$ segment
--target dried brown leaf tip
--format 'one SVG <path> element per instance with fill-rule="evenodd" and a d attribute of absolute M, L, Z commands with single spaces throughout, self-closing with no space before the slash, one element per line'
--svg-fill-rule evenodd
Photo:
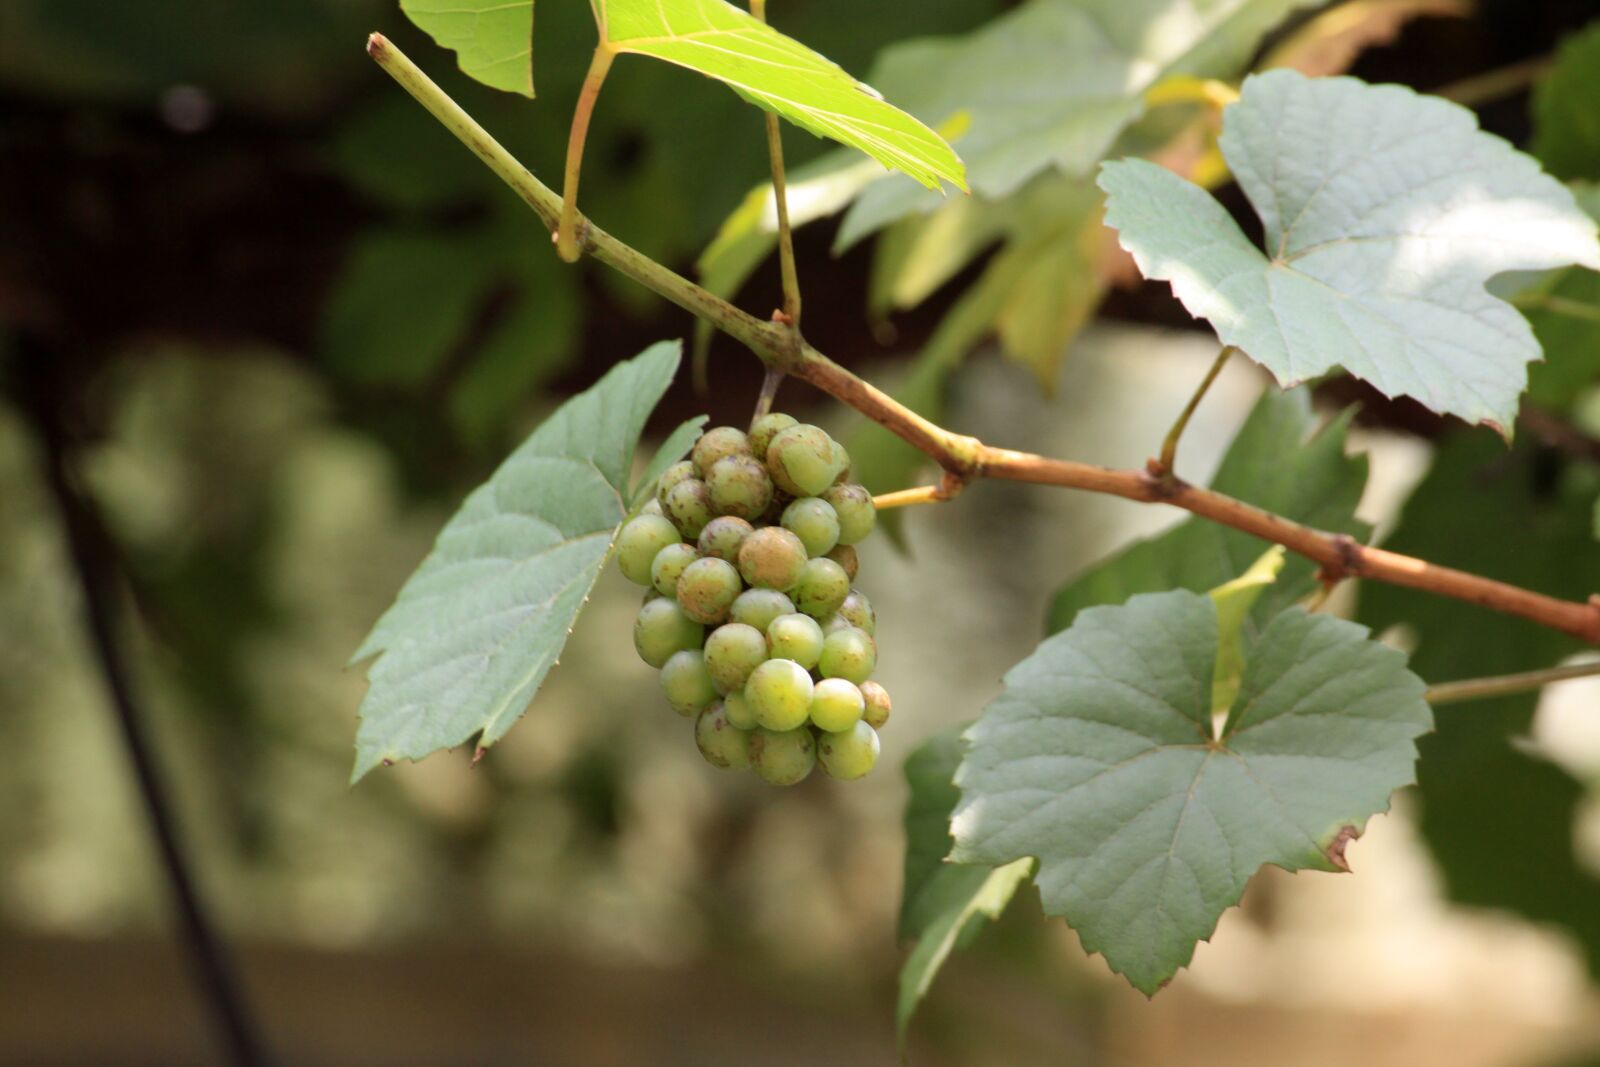
<path fill-rule="evenodd" d="M 1330 842 L 1323 849 L 1324 853 L 1333 865 L 1341 872 L 1349 872 L 1350 868 L 1345 856 L 1345 852 L 1349 843 L 1360 836 L 1361 830 L 1353 825 L 1346 825 L 1340 829 Z"/>

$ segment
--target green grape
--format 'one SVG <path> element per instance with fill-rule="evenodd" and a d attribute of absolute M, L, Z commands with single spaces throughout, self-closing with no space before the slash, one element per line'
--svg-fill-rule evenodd
<path fill-rule="evenodd" d="M 646 502 L 640 510 L 640 514 L 644 514 L 664 517 L 664 512 L 657 497 L 653 497 Z"/>
<path fill-rule="evenodd" d="M 718 514 L 735 515 L 745 519 L 757 519 L 763 515 L 772 500 L 773 483 L 765 467 L 753 457 L 746 455 L 730 455 L 717 460 L 706 475 L 706 482 L 713 508 Z"/>
<path fill-rule="evenodd" d="M 758 418 L 753 422 L 748 436 L 751 453 L 759 459 L 764 459 L 772 438 L 781 431 L 797 424 L 797 420 L 788 414 L 776 412 L 772 412 Z"/>
<path fill-rule="evenodd" d="M 788 730 L 802 725 L 807 719 L 813 691 L 813 682 L 808 671 L 797 662 L 784 659 L 769 659 L 752 672 L 745 686 L 744 697 L 759 724 L 770 730 Z"/>
<path fill-rule="evenodd" d="M 813 696 L 809 712 L 810 721 L 821 730 L 832 732 L 851 729 L 864 716 L 865 704 L 863 693 L 853 682 L 840 678 L 826 678 L 814 685 Z"/>
<path fill-rule="evenodd" d="M 805 546 L 809 556 L 816 557 L 823 556 L 834 548 L 838 541 L 839 523 L 832 507 L 823 498 L 807 497 L 796 500 L 787 507 L 781 518 L 781 525 L 797 535 Z"/>
<path fill-rule="evenodd" d="M 841 544 L 835 546 L 832 550 L 825 554 L 825 557 L 839 563 L 844 570 L 848 579 L 853 582 L 859 573 L 859 560 L 857 552 L 853 546 Z"/>
<path fill-rule="evenodd" d="M 704 652 L 707 667 L 719 692 L 726 693 L 742 690 L 749 676 L 768 656 L 767 641 L 761 631 L 743 623 L 727 623 L 714 630 L 705 641 Z"/>
<path fill-rule="evenodd" d="M 824 633 L 816 621 L 807 615 L 791 612 L 778 617 L 771 622 L 766 632 L 766 636 L 772 658 L 792 660 L 808 670 L 815 668 L 819 661 L 824 643 Z"/>
<path fill-rule="evenodd" d="M 863 720 L 876 730 L 881 729 L 890 718 L 892 707 L 891 699 L 886 689 L 879 682 L 869 680 L 860 684 L 859 688 L 865 702 Z"/>
<path fill-rule="evenodd" d="M 626 578 L 636 584 L 648 586 L 652 584 L 651 567 L 656 554 L 664 547 L 682 541 L 674 524 L 659 516 L 640 514 L 628 522 L 617 536 L 615 550 L 619 567 Z"/>
<path fill-rule="evenodd" d="M 875 636 L 875 613 L 867 597 L 858 590 L 852 589 L 837 609 L 836 614 L 869 635 Z"/>
<path fill-rule="evenodd" d="M 832 484 L 839 485 L 848 482 L 851 459 L 846 449 L 839 442 L 830 439 L 831 443 L 831 457 L 837 472 Z"/>
<path fill-rule="evenodd" d="M 681 481 L 672 487 L 661 499 L 664 511 L 684 537 L 691 539 L 697 538 L 707 524 L 714 516 L 709 490 L 703 481 L 691 478 Z"/>
<path fill-rule="evenodd" d="M 818 496 L 832 484 L 839 471 L 834 453 L 835 443 L 822 429 L 808 424 L 797 424 L 778 433 L 769 444 L 765 459 L 773 480 L 779 488 L 797 497 Z"/>
<path fill-rule="evenodd" d="M 687 459 L 670 465 L 662 474 L 657 482 L 656 498 L 658 505 L 664 502 L 665 497 L 672 487 L 681 482 L 699 477 L 694 464 Z"/>
<path fill-rule="evenodd" d="M 701 436 L 693 447 L 691 455 L 693 466 L 701 478 L 707 477 L 714 464 L 722 458 L 733 455 L 751 455 L 750 441 L 743 431 L 731 426 L 722 426 L 711 429 Z"/>
<path fill-rule="evenodd" d="M 865 539 L 873 531 L 876 521 L 876 510 L 872 496 L 865 487 L 851 482 L 829 487 L 821 496 L 834 508 L 838 519 L 840 531 L 839 540 L 840 545 L 853 545 Z"/>
<path fill-rule="evenodd" d="M 702 755 L 712 765 L 723 768 L 742 769 L 749 766 L 749 733 L 733 725 L 723 703 L 716 703 L 700 713 L 695 725 L 695 741 Z"/>
<path fill-rule="evenodd" d="M 867 774 L 875 765 L 880 749 L 880 742 L 876 731 L 864 721 L 859 721 L 848 730 L 836 733 L 824 732 L 817 740 L 817 757 L 825 772 L 836 779 L 851 780 L 860 778 Z"/>
<path fill-rule="evenodd" d="M 745 519 L 730 515 L 723 515 L 711 520 L 699 534 L 698 549 L 701 555 L 717 558 L 733 563 L 737 561 L 738 551 L 744 540 L 753 531 L 753 527 Z"/>
<path fill-rule="evenodd" d="M 869 678 L 876 665 L 876 646 L 871 636 L 859 629 L 853 627 L 838 630 L 826 636 L 817 668 L 825 678 L 844 678 L 859 685 Z"/>
<path fill-rule="evenodd" d="M 745 581 L 752 587 L 788 591 L 798 582 L 807 564 L 807 557 L 804 545 L 793 533 L 780 527 L 765 527 L 757 529 L 746 538 L 740 549 L 738 560 L 738 568 Z"/>
<path fill-rule="evenodd" d="M 696 714 L 712 704 L 718 697 L 701 651 L 696 649 L 676 652 L 662 665 L 660 680 L 662 691 L 670 705 L 681 714 L 687 716 Z"/>
<path fill-rule="evenodd" d="M 782 731 L 759 728 L 750 733 L 748 750 L 751 766 L 761 778 L 771 784 L 784 786 L 796 784 L 808 776 L 816 763 L 816 743 L 809 729 L 801 727 Z"/>
<path fill-rule="evenodd" d="M 634 648 L 638 648 L 638 657 L 653 667 L 661 667 L 673 654 L 701 646 L 701 641 L 706 640 L 706 628 L 683 613 L 677 601 L 666 596 L 648 601 L 638 611 L 638 617 L 634 621 Z"/>
<path fill-rule="evenodd" d="M 686 567 L 679 578 L 676 587 L 677 600 L 687 616 L 697 622 L 708 624 L 719 623 L 727 619 L 730 606 L 743 589 L 738 571 L 728 561 L 712 558 L 700 558 Z"/>
<path fill-rule="evenodd" d="M 722 705 L 731 724 L 741 730 L 751 730 L 759 725 L 753 711 L 741 692 L 729 692 L 723 696 Z"/>
<path fill-rule="evenodd" d="M 780 616 L 795 612 L 795 607 L 789 597 L 777 590 L 756 588 L 747 590 L 738 596 L 730 608 L 729 621 L 750 625 L 764 634 L 773 620 Z"/>
<path fill-rule="evenodd" d="M 682 541 L 664 546 L 656 555 L 651 566 L 651 578 L 655 589 L 660 595 L 675 596 L 677 583 L 683 571 L 700 556 L 694 547 Z"/>
<path fill-rule="evenodd" d="M 837 562 L 824 558 L 817 558 L 806 561 L 798 580 L 793 587 L 793 598 L 799 610 L 816 618 L 822 618 L 835 612 L 845 601 L 850 591 L 850 581 L 844 570 Z"/>

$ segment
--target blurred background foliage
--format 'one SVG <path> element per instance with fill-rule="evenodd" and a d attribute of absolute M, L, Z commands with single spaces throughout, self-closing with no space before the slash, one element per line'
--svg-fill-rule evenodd
<path fill-rule="evenodd" d="M 531 215 L 361 55 L 366 32 L 388 33 L 538 173 L 555 175 L 594 28 L 583 3 L 540 2 L 534 103 L 474 86 L 385 0 L 12 0 L 0 9 L 0 847 L 0 1063 L 215 1063 L 204 1021 L 171 943 L 169 901 L 80 620 L 77 588 L 45 477 L 44 431 L 59 434 L 128 603 L 119 629 L 210 908 L 240 949 L 251 997 L 285 1063 L 889 1063 L 904 788 L 893 768 L 927 735 L 972 717 L 1038 638 L 1055 589 L 1114 549 L 1175 519 L 1116 501 L 991 484 L 903 523 L 909 557 L 875 543 L 863 555 L 896 713 L 879 773 L 850 790 L 817 781 L 783 794 L 706 769 L 627 643 L 635 595 L 608 575 L 555 675 L 524 722 L 476 769 L 456 753 L 345 786 L 362 675 L 341 667 L 462 495 L 554 404 L 653 340 L 690 333 L 685 317 L 597 267 L 561 267 Z M 1351 851 L 1356 877 L 1263 877 L 1176 986 L 1149 1004 L 1112 984 L 1027 892 L 935 988 L 912 1043 L 917 1063 L 1537 1064 L 1580 1053 L 1594 1033 L 1600 922 L 1598 691 L 1577 683 L 1544 702 L 1516 697 L 1448 711 L 1424 747 L 1423 784 Z M 1215 352 L 1162 286 L 1136 285 L 1077 181 L 1047 172 L 1000 199 L 955 200 L 855 241 L 833 218 L 799 232 L 809 338 L 959 429 L 1012 445 L 1122 466 L 1140 463 Z M 1526 306 L 1547 351 L 1514 449 L 1334 378 L 1316 390 L 1320 411 L 1360 403 L 1353 439 L 1374 465 L 1362 514 L 1393 547 L 1574 598 L 1600 588 L 1593 505 L 1600 485 L 1600 327 L 1562 308 L 1598 305 L 1597 276 L 1577 270 L 1542 280 Z M 1600 146 L 1583 138 L 1600 80 L 1589 0 L 1350 0 L 1322 18 L 1306 7 L 1259 45 L 1258 59 L 1472 94 L 1473 78 L 1565 48 L 1549 81 L 1474 97 L 1486 128 L 1537 150 L 1561 178 L 1600 180 Z M 760 116 L 722 88 L 658 63 L 619 64 L 591 130 L 584 201 L 609 231 L 686 272 L 765 172 Z M 1544 666 L 1578 650 L 1519 622 L 1397 590 L 1365 588 L 1345 609 L 1411 643 L 1429 680 Z M 773 6 L 777 25 L 859 74 L 905 37 L 971 33 L 1016 6 L 997 0 L 794 0 Z M 704 396 L 681 381 L 657 415 L 659 431 L 700 410 L 729 423 L 746 418 L 760 369 L 725 341 L 712 342 Z M 1217 183 L 1205 109 L 1180 105 L 1146 117 L 1122 142 Z M 1185 440 L 1192 478 L 1211 470 L 1263 385 L 1254 370 L 1231 366 Z M 777 271 L 757 238 L 725 285 L 756 312 L 778 304 Z M 884 488 L 916 479 L 917 459 L 863 430 L 850 438 L 865 474 Z M 856 423 L 792 385 L 781 403 L 847 434 Z M 789 131 L 791 160 L 830 172 L 824 145 Z"/>

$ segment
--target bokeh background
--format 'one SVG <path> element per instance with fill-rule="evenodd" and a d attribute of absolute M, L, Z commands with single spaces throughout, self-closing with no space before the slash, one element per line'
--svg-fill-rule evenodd
<path fill-rule="evenodd" d="M 478 766 L 451 752 L 346 786 L 363 675 L 343 665 L 461 497 L 553 406 L 653 340 L 688 334 L 687 317 L 599 267 L 559 265 L 538 222 L 365 58 L 365 33 L 385 31 L 540 174 L 555 175 L 594 28 L 578 0 L 540 0 L 535 103 L 476 88 L 386 0 L 9 0 L 0 7 L 0 1065 L 121 1067 L 223 1063 L 97 659 L 50 472 L 63 467 L 92 571 L 117 595 L 113 627 L 185 852 L 263 1041 L 284 1065 L 839 1065 L 892 1064 L 903 756 L 931 732 L 972 717 L 1040 636 L 1049 594 L 1079 568 L 1175 516 L 1117 501 L 992 484 L 906 518 L 907 557 L 878 537 L 863 550 L 863 585 L 879 609 L 882 679 L 897 696 L 879 771 L 846 789 L 818 777 L 784 793 L 706 768 L 629 643 L 636 592 L 608 573 L 551 680 L 515 731 Z M 1568 851 L 1552 883 L 1537 856 L 1488 854 L 1481 862 L 1514 884 L 1560 884 L 1519 914 L 1440 869 L 1409 794 L 1350 851 L 1355 875 L 1265 873 L 1173 987 L 1148 1003 L 1121 985 L 1024 891 L 1008 916 L 946 970 L 916 1023 L 911 1062 L 932 1065 L 1561 1065 L 1596 1063 L 1600 1002 L 1592 976 L 1600 911 L 1600 689 L 1577 682 L 1548 695 L 1529 727 L 1507 706 L 1520 749 L 1554 761 L 1575 784 L 1530 836 Z M 1141 462 L 1216 351 L 1161 286 L 1118 289 L 1045 392 L 1030 371 L 980 350 L 954 380 L 947 423 L 1005 444 L 1124 466 Z M 618 65 L 599 109 L 585 167 L 584 202 L 611 232 L 683 270 L 765 168 L 760 116 L 719 86 L 642 60 Z M 1587 0 L 1415 4 L 1353 62 L 1356 74 L 1432 90 L 1542 55 L 1600 10 Z M 833 258 L 827 221 L 801 231 L 808 336 L 871 378 L 893 381 L 972 271 L 916 309 L 884 320 L 867 315 L 868 249 Z M 893 39 L 972 29 L 1008 6 L 1000 0 L 785 0 L 774 21 L 856 72 Z M 1325 407 L 1367 399 L 1355 438 L 1375 467 L 1363 514 L 1388 530 L 1447 430 L 1435 421 L 1334 385 L 1318 396 Z M 658 412 L 657 434 L 694 412 L 743 423 L 760 379 L 754 359 L 715 343 L 703 394 L 684 377 Z M 1185 439 L 1191 475 L 1210 469 L 1265 382 L 1235 360 Z M 1513 88 L 1480 107 L 1485 126 L 1520 143 L 1529 137 L 1527 92 Z M 851 415 L 790 384 L 779 404 L 845 434 Z M 1475 786 L 1514 823 L 1519 785 L 1487 768 Z M 778 304 L 776 267 L 768 263 L 739 297 L 756 312 Z M 1578 390 L 1573 424 L 1593 442 L 1594 392 Z M 1469 614 L 1461 642 L 1493 626 Z M 794 159 L 821 147 L 793 134 Z"/>

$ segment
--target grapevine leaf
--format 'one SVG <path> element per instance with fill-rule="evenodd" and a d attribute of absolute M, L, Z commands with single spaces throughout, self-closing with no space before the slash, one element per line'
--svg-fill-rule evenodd
<path fill-rule="evenodd" d="M 1074 176 L 1085 176 L 1144 110 L 1143 93 L 1168 74 L 1233 75 L 1247 59 L 1262 35 L 1290 12 L 1316 0 L 1032 0 L 967 36 L 907 41 L 886 50 L 872 72 L 872 82 L 923 120 L 938 124 L 960 109 L 971 113 L 971 130 L 960 142 L 974 191 L 987 199 L 1010 196 L 1036 175 L 1053 168 Z M 938 200 L 902 180 L 886 177 L 865 191 L 844 222 L 839 241 L 845 245 L 905 215 L 932 210 Z"/>
<path fill-rule="evenodd" d="M 998 867 L 945 863 L 951 844 L 949 821 L 960 795 L 952 780 L 964 750 L 959 736 L 965 727 L 954 727 L 928 739 L 907 757 L 903 768 L 910 792 L 905 817 L 907 845 L 899 926 L 901 940 L 916 942 L 901 971 L 897 1023 L 902 1044 L 912 1015 L 949 955 L 975 937 L 985 923 L 998 917 L 1032 867 L 1029 859 Z"/>
<path fill-rule="evenodd" d="M 652 56 L 723 82 L 747 100 L 815 134 L 861 150 L 887 168 L 901 172 L 928 188 L 939 192 L 945 180 L 966 191 L 965 166 L 942 137 L 861 84 L 834 63 L 724 0 L 592 0 L 603 47 L 615 52 Z"/>
<path fill-rule="evenodd" d="M 1419 770 L 1420 832 L 1438 864 L 1449 899 L 1464 905 L 1515 912 L 1534 922 L 1558 924 L 1572 933 L 1594 974 L 1600 975 L 1600 878 L 1576 855 L 1574 825 L 1586 795 L 1585 787 L 1562 767 L 1529 754 L 1515 742 L 1529 731 L 1540 695 L 1535 692 L 1474 701 L 1470 708 L 1441 717 L 1437 733 L 1422 740 Z M 1395 550 L 1479 573 L 1551 595 L 1580 600 L 1600 589 L 1600 551 L 1590 538 L 1592 482 L 1582 477 L 1593 465 L 1524 443 L 1509 454 L 1494 441 L 1459 433 L 1442 442 L 1427 476 L 1408 502 L 1387 545 Z M 1510 673 L 1556 664 L 1585 646 L 1554 630 L 1402 587 L 1371 582 L 1359 598 L 1362 621 L 1380 629 L 1403 624 L 1419 635 L 1412 666 L 1432 683 Z"/>
<path fill-rule="evenodd" d="M 461 72 L 488 86 L 534 98 L 532 43 L 534 20 L 534 0 L 401 0 L 401 10 L 439 45 L 457 52 Z"/>
<path fill-rule="evenodd" d="M 1530 149 L 1545 165 L 1550 172 L 1562 178 L 1600 179 L 1600 21 L 1565 39 L 1559 50 L 1554 70 L 1537 84 L 1533 97 L 1533 109 L 1536 126 Z"/>
<path fill-rule="evenodd" d="M 654 492 L 656 483 L 665 470 L 686 454 L 700 435 L 708 416 L 700 415 L 684 421 L 670 434 L 658 449 L 637 482 L 630 497 L 635 508 Z"/>
<path fill-rule="evenodd" d="M 533 697 L 557 659 L 625 517 L 627 484 L 634 449 L 646 420 L 670 382 L 679 362 L 680 344 L 664 341 L 614 368 L 593 387 L 562 405 L 472 494 L 442 530 L 432 550 L 352 659 L 379 656 L 369 669 L 370 688 L 362 704 L 353 780 L 383 762 L 419 758 L 480 735 L 479 746 L 489 746 L 503 736 Z"/>
<path fill-rule="evenodd" d="M 1146 277 L 1170 281 L 1183 304 L 1289 387 L 1340 366 L 1389 396 L 1410 395 L 1432 409 L 1510 432 L 1530 362 L 1541 354 L 1531 330 L 1514 308 L 1483 288 L 1493 274 L 1577 264 L 1600 267 L 1600 242 L 1570 192 L 1502 140 L 1480 132 L 1470 110 L 1396 86 L 1369 86 L 1350 78 L 1311 79 L 1279 69 L 1247 79 L 1239 102 L 1226 111 L 1221 151 L 1264 225 L 1270 258 L 1252 245 L 1220 204 L 1200 188 L 1149 162 L 1125 161 L 1105 165 L 1099 181 L 1108 194 L 1107 219 Z"/>
<path fill-rule="evenodd" d="M 1313 527 L 1363 540 L 1369 528 L 1353 517 L 1367 479 L 1366 457 L 1344 455 L 1350 411 L 1319 431 L 1307 397 L 1301 392 L 1283 393 L 1269 388 L 1263 393 L 1235 437 L 1210 485 L 1212 489 Z M 1134 594 L 1181 588 L 1201 593 L 1241 576 L 1268 546 L 1256 537 L 1193 517 L 1157 536 L 1137 542 L 1072 579 L 1054 596 L 1048 626 L 1052 632 L 1066 628 L 1083 608 L 1122 602 Z M 1313 589 L 1315 565 L 1297 555 L 1288 559 L 1277 582 L 1264 592 L 1251 615 L 1256 628 Z"/>
<path fill-rule="evenodd" d="M 1220 733 L 1214 732 L 1211 701 L 1218 646 L 1217 611 L 1209 596 L 1178 590 L 1134 597 L 1123 606 L 1091 608 L 1006 674 L 1005 689 L 965 735 L 970 746 L 955 779 L 963 795 L 953 817 L 954 861 L 997 865 L 1035 856 L 1041 865 L 1035 879 L 1047 912 L 1065 917 L 1084 942 L 1141 991 L 1152 994 L 1186 963 L 1259 866 L 1343 871 L 1343 848 L 1372 815 L 1386 810 L 1391 792 L 1412 782 L 1417 738 L 1432 727 L 1422 681 L 1406 669 L 1404 654 L 1367 638 L 1364 627 L 1293 608 L 1274 617 L 1248 655 L 1239 694 Z"/>

